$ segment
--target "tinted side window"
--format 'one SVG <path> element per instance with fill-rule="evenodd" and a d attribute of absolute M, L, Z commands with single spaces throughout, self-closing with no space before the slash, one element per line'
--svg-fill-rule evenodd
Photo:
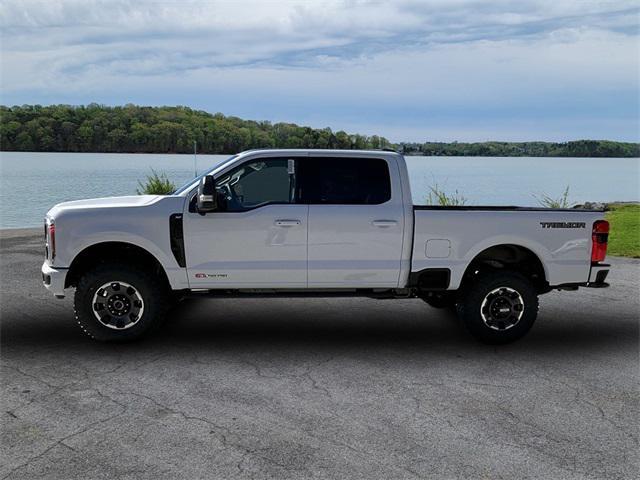
<path fill-rule="evenodd" d="M 390 177 L 387 162 L 382 159 L 358 158 L 307 158 L 300 160 L 301 182 L 299 190 L 299 194 L 302 203 L 313 204 L 380 204 L 388 201 L 391 197 Z"/>
<path fill-rule="evenodd" d="M 290 203 L 292 196 L 293 178 L 288 172 L 288 159 L 259 159 L 241 165 L 216 180 L 216 188 L 218 192 L 222 211 L 234 212 L 247 210 L 271 203 Z"/>

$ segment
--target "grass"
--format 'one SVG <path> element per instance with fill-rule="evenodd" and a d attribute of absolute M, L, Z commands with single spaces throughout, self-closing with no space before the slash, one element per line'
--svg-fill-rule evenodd
<path fill-rule="evenodd" d="M 569 199 L 569 186 L 567 185 L 561 196 L 557 198 L 552 197 L 544 193 L 539 195 L 533 194 L 534 197 L 542 207 L 547 208 L 553 208 L 557 209 L 562 208 L 569 208 L 570 204 Z"/>
<path fill-rule="evenodd" d="M 167 195 L 172 193 L 176 190 L 176 186 L 168 178 L 165 172 L 159 174 L 152 168 L 152 174 L 148 175 L 145 184 L 138 180 L 139 187 L 136 192 L 141 195 L 147 194 L 154 195 Z"/>
<path fill-rule="evenodd" d="M 606 212 L 606 218 L 610 223 L 610 232 L 607 253 L 610 255 L 640 258 L 640 204 L 609 204 L 610 211 Z"/>
<path fill-rule="evenodd" d="M 461 206 L 467 204 L 467 198 L 462 195 L 456 190 L 450 195 L 441 189 L 437 183 L 433 186 L 429 187 L 430 191 L 426 199 L 427 205 L 454 206 Z"/>

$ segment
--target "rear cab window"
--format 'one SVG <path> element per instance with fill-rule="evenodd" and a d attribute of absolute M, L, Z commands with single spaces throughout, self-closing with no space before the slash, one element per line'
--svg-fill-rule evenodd
<path fill-rule="evenodd" d="M 307 157 L 299 161 L 297 165 L 297 186 L 299 203 L 308 204 L 378 205 L 385 203 L 391 199 L 391 182 L 387 160 L 379 158 L 321 157 Z"/>

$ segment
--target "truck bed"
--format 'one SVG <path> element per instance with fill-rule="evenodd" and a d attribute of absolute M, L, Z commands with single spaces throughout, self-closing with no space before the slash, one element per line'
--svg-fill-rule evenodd
<path fill-rule="evenodd" d="M 427 269 L 450 269 L 449 289 L 457 289 L 467 267 L 476 256 L 488 248 L 500 245 L 515 245 L 527 249 L 539 258 L 544 268 L 547 281 L 551 286 L 589 281 L 590 265 L 592 224 L 603 217 L 603 211 L 576 209 L 554 209 L 508 206 L 427 206 L 415 205 L 414 210 L 414 239 L 411 262 L 411 272 L 417 272 Z"/>
<path fill-rule="evenodd" d="M 451 206 L 429 205 L 414 205 L 414 210 L 445 210 L 478 211 L 529 211 L 552 212 L 582 212 L 601 213 L 605 210 L 569 208 L 556 208 L 534 207 L 510 206 L 479 206 L 473 205 Z"/>

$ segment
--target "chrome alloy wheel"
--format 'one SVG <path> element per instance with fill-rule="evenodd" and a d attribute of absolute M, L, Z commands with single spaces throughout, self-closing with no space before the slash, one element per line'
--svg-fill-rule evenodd
<path fill-rule="evenodd" d="M 104 284 L 96 290 L 92 302 L 92 308 L 94 315 L 100 323 L 109 328 L 119 330 L 123 330 L 131 327 L 137 323 L 142 316 L 144 311 L 144 302 L 140 294 L 134 287 L 127 283 L 120 281 L 113 281 Z"/>
<path fill-rule="evenodd" d="M 508 287 L 500 287 L 493 290 L 486 295 L 481 305 L 480 309 L 482 318 L 486 326 L 494 330 L 503 331 L 507 330 L 515 326 L 520 320 L 524 311 L 524 302 L 520 293 L 513 289 Z"/>

